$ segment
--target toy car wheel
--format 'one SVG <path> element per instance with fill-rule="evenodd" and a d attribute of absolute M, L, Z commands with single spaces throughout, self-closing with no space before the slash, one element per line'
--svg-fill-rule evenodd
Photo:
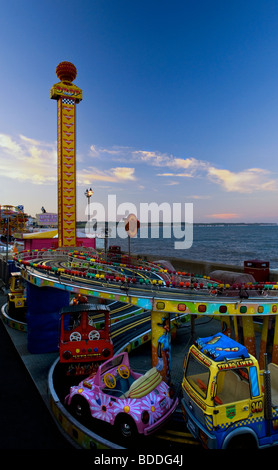
<path fill-rule="evenodd" d="M 76 396 L 72 398 L 72 399 L 70 407 L 73 414 L 79 421 L 88 421 L 88 420 L 91 416 L 89 405 L 87 401 L 82 397 L 78 396 Z"/>
<path fill-rule="evenodd" d="M 121 436 L 121 440 L 128 441 L 132 440 L 136 437 L 138 433 L 136 425 L 134 421 L 130 416 L 124 415 L 123 416 L 122 414 L 117 417 L 115 425 L 116 426 L 118 435 Z"/>

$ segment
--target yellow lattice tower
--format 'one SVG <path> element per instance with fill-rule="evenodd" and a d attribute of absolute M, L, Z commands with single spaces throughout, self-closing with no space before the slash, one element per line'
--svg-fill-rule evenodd
<path fill-rule="evenodd" d="M 78 74 L 76 68 L 71 62 L 61 62 L 55 70 L 60 82 L 52 86 L 50 94 L 51 99 L 57 100 L 57 138 L 58 160 L 58 247 L 76 246 L 76 104 L 82 100 L 82 90 L 72 83 Z"/>

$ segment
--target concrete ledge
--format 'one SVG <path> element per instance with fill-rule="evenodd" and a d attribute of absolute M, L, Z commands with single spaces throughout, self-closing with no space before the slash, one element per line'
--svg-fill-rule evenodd
<path fill-rule="evenodd" d="M 244 273 L 244 266 L 231 265 L 219 263 L 202 261 L 200 260 L 185 259 L 169 257 L 165 256 L 154 256 L 147 254 L 141 254 L 140 256 L 147 259 L 151 261 L 157 261 L 161 259 L 168 261 L 172 263 L 176 270 L 188 272 L 205 276 L 209 276 L 210 272 L 218 270 L 235 272 L 240 273 Z M 278 282 L 278 271 L 270 269 L 269 277 L 269 281 Z"/>

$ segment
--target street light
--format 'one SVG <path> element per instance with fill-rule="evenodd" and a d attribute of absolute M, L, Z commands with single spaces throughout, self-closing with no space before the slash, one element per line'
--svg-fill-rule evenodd
<path fill-rule="evenodd" d="M 88 200 L 88 224 L 90 221 L 90 199 L 93 194 L 93 191 L 91 187 L 90 189 L 86 189 L 85 193 L 84 193 Z"/>

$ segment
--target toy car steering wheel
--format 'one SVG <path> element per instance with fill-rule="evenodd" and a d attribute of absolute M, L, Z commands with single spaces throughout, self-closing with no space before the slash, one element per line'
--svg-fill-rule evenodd
<path fill-rule="evenodd" d="M 81 339 L 81 334 L 79 332 L 75 331 L 71 333 L 70 336 L 70 341 L 80 341 Z"/>
<path fill-rule="evenodd" d="M 92 330 L 90 331 L 88 336 L 89 340 L 98 340 L 100 338 L 100 334 L 99 331 L 95 330 Z"/>
<path fill-rule="evenodd" d="M 120 376 L 121 377 L 125 379 L 129 378 L 130 372 L 127 366 L 123 364 L 118 367 L 118 372 Z"/>
<path fill-rule="evenodd" d="M 116 384 L 116 380 L 113 374 L 109 373 L 106 373 L 103 378 L 105 385 L 109 388 L 115 388 Z"/>

